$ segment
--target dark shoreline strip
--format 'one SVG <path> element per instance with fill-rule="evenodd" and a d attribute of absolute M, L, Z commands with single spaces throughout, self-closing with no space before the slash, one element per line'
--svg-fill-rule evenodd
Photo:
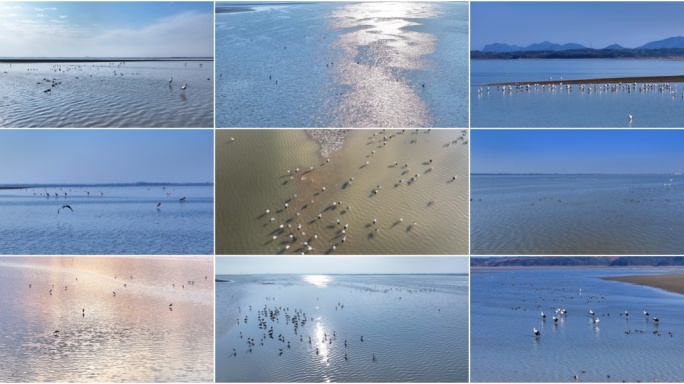
<path fill-rule="evenodd" d="M 680 294 L 684 294 L 684 274 L 674 274 L 670 275 L 657 275 L 635 276 L 627 276 L 605 277 L 600 278 L 603 280 L 615 281 L 645 286 L 661 289 L 666 291 Z"/>
<path fill-rule="evenodd" d="M 89 63 L 112 62 L 159 62 L 182 61 L 213 61 L 213 58 L 0 58 L 0 63 Z"/>
<path fill-rule="evenodd" d="M 609 83 L 613 84 L 620 83 L 655 83 L 678 82 L 684 82 L 684 75 L 673 75 L 671 76 L 653 76 L 631 77 L 602 78 L 592 79 L 566 80 L 538 81 L 508 82 L 507 83 L 503 82 L 486 84 L 488 86 L 517 85 L 537 84 L 541 85 L 576 84 L 583 84 L 587 85 L 592 84 L 605 84 Z"/>

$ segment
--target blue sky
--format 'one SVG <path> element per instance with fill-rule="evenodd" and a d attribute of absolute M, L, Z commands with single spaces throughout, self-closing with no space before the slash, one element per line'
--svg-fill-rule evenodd
<path fill-rule="evenodd" d="M 469 269 L 468 257 L 367 257 L 347 257 L 325 256 L 288 257 L 284 256 L 266 257 L 218 257 L 216 259 L 216 274 L 344 274 L 367 273 L 374 274 L 409 273 L 467 273 Z"/>
<path fill-rule="evenodd" d="M 684 31 L 681 27 L 684 8 L 684 2 L 542 2 L 514 2 L 471 2 L 471 50 L 482 50 L 486 44 L 503 43 L 525 46 L 547 40 L 557 44 L 576 43 L 595 48 L 604 48 L 609 45 L 617 43 L 627 48 L 634 48 L 649 42 L 684 35 Z"/>
<path fill-rule="evenodd" d="M 471 173 L 615 173 L 619 174 L 668 173 L 684 172 L 684 131 L 680 130 L 471 130 Z"/>
<path fill-rule="evenodd" d="M 189 56 L 213 57 L 213 2 L 130 2 L 126 1 L 108 2 L 55 2 L 0 2 L 0 57 L 90 57 Z"/>
<path fill-rule="evenodd" d="M 144 182 L 213 182 L 214 147 L 212 130 L 58 130 L 0 130 L 0 184 L 46 183 L 77 184 Z"/>

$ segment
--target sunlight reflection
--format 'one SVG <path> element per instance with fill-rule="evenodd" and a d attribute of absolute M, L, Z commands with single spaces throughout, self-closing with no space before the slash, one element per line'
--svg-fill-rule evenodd
<path fill-rule="evenodd" d="M 336 118 L 338 126 L 429 126 L 430 117 L 427 108 L 418 93 L 424 91 L 425 84 L 418 85 L 407 76 L 406 70 L 430 70 L 430 63 L 424 57 L 435 51 L 436 35 L 410 29 L 420 25 L 419 19 L 439 17 L 435 4 L 402 3 L 389 5 L 385 3 L 371 3 L 353 4 L 337 9 L 330 17 L 333 28 L 351 31 L 341 35 L 334 45 L 343 53 L 343 57 L 335 63 L 334 69 L 339 83 L 346 85 L 350 88 L 339 95 L 340 113 Z M 348 113 L 351 111 L 362 111 L 362 113 Z"/>
<path fill-rule="evenodd" d="M 315 328 L 315 338 L 316 344 L 317 354 L 322 363 L 329 365 L 328 335 L 327 332 L 320 322 L 317 322 Z"/>
<path fill-rule="evenodd" d="M 305 275 L 307 276 L 303 276 L 303 280 L 308 283 L 315 285 L 316 287 L 323 288 L 327 287 L 331 281 L 332 280 L 330 276 L 322 275 Z"/>

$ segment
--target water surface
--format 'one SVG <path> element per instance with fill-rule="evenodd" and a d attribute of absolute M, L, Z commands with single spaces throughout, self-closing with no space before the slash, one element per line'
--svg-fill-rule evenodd
<path fill-rule="evenodd" d="M 0 127 L 43 127 L 47 128 L 66 127 L 130 127 L 134 128 L 157 127 L 214 127 L 214 96 L 213 61 L 171 61 L 139 62 L 124 62 L 72 63 L 0 63 L 0 76 L 3 86 L 0 92 Z M 187 90 L 179 89 L 187 83 Z"/>
<path fill-rule="evenodd" d="M 468 277 L 464 275 L 244 275 L 217 277 L 230 282 L 216 282 L 216 381 L 221 382 L 445 382 L 464 382 L 468 380 Z"/>
<path fill-rule="evenodd" d="M 217 4 L 224 12 L 216 14 L 217 95 L 217 127 L 468 127 L 467 83 L 468 63 L 468 4 L 453 2 L 425 3 L 399 2 L 393 3 L 312 3 L 250 5 L 253 11 L 225 13 L 230 3 Z"/>
<path fill-rule="evenodd" d="M 516 91 L 515 83 L 532 84 L 536 81 L 649 76 L 681 75 L 681 63 L 676 60 L 619 60 L 591 59 L 583 60 L 471 60 L 471 127 L 680 127 L 684 117 L 684 84 L 669 84 L 669 88 L 656 87 L 639 91 L 645 84 L 637 84 L 637 88 L 628 91 L 625 84 L 613 92 L 612 87 L 618 84 L 589 91 L 587 85 L 583 93 L 577 84 L 568 91 L 565 85 L 557 87 L 555 91 L 548 87 Z M 493 83 L 511 83 L 513 92 L 504 92 L 495 86 L 486 87 Z M 627 115 L 634 115 L 631 124 Z"/>
<path fill-rule="evenodd" d="M 1 257 L 0 262 L 0 322 L 2 326 L 0 345 L 0 381 L 7 382 L 212 382 L 214 370 L 213 357 L 213 260 L 208 258 L 130 258 L 80 257 Z"/>
<path fill-rule="evenodd" d="M 684 242 L 677 229 L 684 225 L 682 213 L 684 199 L 679 191 L 684 184 L 681 175 L 472 175 L 471 204 L 471 253 L 476 254 L 588 254 L 603 255 L 680 254 L 684 248 Z"/>
<path fill-rule="evenodd" d="M 473 271 L 471 279 L 471 381 L 476 382 L 573 382 L 576 374 L 579 382 L 683 382 L 684 374 L 681 358 L 684 348 L 680 340 L 684 335 L 684 328 L 682 296 L 657 289 L 618 282 L 600 280 L 599 277 L 609 276 L 672 273 L 672 270 L 589 270 L 571 269 L 559 270 L 544 269 L 540 270 L 521 270 Z M 558 308 L 567 309 L 567 315 L 562 316 L 555 313 Z M 594 324 L 588 310 L 593 310 L 599 322 Z M 532 332 L 533 327 L 541 332 L 537 339 Z M 560 317 L 557 323 L 553 321 L 552 316 Z M 542 311 L 547 315 L 545 321 L 541 316 Z M 660 321 L 655 323 L 652 317 L 658 317 Z M 649 316 L 644 316 L 643 311 L 648 311 Z"/>
<path fill-rule="evenodd" d="M 464 254 L 468 252 L 468 143 L 466 130 L 351 130 L 340 150 L 321 156 L 322 147 L 303 130 L 218 130 L 216 144 L 217 216 L 217 254 L 301 254 Z"/>
<path fill-rule="evenodd" d="M 79 185 L 0 190 L 0 254 L 88 254 L 213 254 L 213 186 L 180 185 L 130 186 Z M 61 207 L 67 204 L 71 209 Z"/>

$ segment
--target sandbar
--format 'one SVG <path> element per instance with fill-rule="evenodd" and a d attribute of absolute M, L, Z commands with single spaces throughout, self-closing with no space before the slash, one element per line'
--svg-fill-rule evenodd
<path fill-rule="evenodd" d="M 674 75 L 670 76 L 651 76 L 629 77 L 600 78 L 592 79 L 560 80 L 536 81 L 513 82 L 503 83 L 501 82 L 486 84 L 492 86 L 511 85 L 518 84 L 522 85 L 531 84 L 547 85 L 570 84 L 599 84 L 634 83 L 669 83 L 684 82 L 684 75 Z"/>
<path fill-rule="evenodd" d="M 684 294 L 684 273 L 679 274 L 663 275 L 633 276 L 602 277 L 603 280 L 617 281 L 646 286 L 662 289 L 671 292 L 682 294 Z"/>

